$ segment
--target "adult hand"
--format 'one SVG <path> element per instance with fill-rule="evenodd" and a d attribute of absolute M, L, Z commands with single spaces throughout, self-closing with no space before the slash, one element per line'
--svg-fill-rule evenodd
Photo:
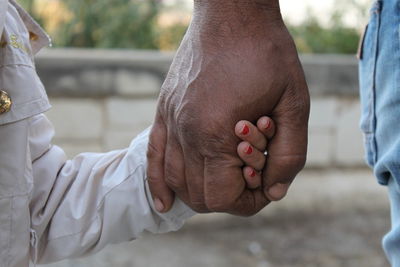
<path fill-rule="evenodd" d="M 163 212 L 168 211 L 172 205 L 175 193 L 196 212 L 227 212 L 233 214 L 246 216 L 255 214 L 271 201 L 283 198 L 296 174 L 303 168 L 306 159 L 307 141 L 307 129 L 309 110 L 309 98 L 307 86 L 294 44 L 281 18 L 278 0 L 195 0 L 194 15 L 190 26 L 175 57 L 161 90 L 156 118 L 151 133 L 148 151 L 148 178 L 156 208 Z M 242 174 L 243 163 L 237 155 L 236 148 L 239 141 L 233 130 L 236 123 L 241 120 L 247 120 L 255 123 L 263 115 L 271 117 L 276 123 L 276 134 L 269 144 L 267 164 L 263 172 L 263 187 L 256 190 L 247 189 Z"/>

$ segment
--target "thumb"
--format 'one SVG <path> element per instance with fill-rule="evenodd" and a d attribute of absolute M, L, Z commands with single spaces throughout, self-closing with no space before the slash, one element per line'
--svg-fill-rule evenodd
<path fill-rule="evenodd" d="M 167 212 L 172 206 L 174 199 L 174 194 L 172 190 L 168 187 L 165 181 L 164 175 L 164 171 L 165 151 L 167 139 L 167 130 L 163 121 L 159 113 L 156 116 L 155 122 L 150 133 L 148 146 L 147 157 L 148 162 L 147 169 L 147 178 L 154 203 L 156 210 L 160 212 Z"/>
<path fill-rule="evenodd" d="M 276 133 L 274 137 L 270 142 L 268 146 L 268 154 L 267 163 L 263 173 L 264 192 L 268 199 L 272 201 L 276 201 L 281 199 L 286 195 L 290 185 L 297 174 L 304 166 L 306 160 L 307 148 L 308 125 L 309 109 L 309 97 L 307 87 L 304 81 L 302 89 L 287 89 L 273 112 L 272 117 L 276 124 Z"/>

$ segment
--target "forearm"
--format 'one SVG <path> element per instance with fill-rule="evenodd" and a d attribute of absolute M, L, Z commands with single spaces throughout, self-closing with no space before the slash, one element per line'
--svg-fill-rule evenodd
<path fill-rule="evenodd" d="M 221 8 L 226 9 L 224 8 L 229 8 L 234 6 L 242 8 L 247 9 L 247 10 L 253 8 L 257 9 L 261 8 L 270 9 L 279 9 L 279 0 L 240 0 L 236 1 L 228 0 L 194 0 L 195 8 L 211 7 L 216 8 L 220 7 Z"/>
<path fill-rule="evenodd" d="M 196 46 L 203 46 L 202 52 L 212 53 L 212 49 L 217 49 L 223 46 L 225 50 L 234 47 L 238 47 L 238 43 L 246 47 L 257 44 L 261 48 L 275 43 L 275 48 L 279 47 L 283 49 L 293 49 L 293 44 L 289 33 L 283 21 L 280 10 L 278 0 L 246 0 L 232 1 L 224 0 L 220 1 L 202 0 L 195 0 L 192 23 L 189 28 L 187 37 L 190 37 L 194 42 Z M 207 50 L 207 46 L 211 48 L 211 51 Z M 192 38 L 196 35 L 196 39 Z M 287 45 L 291 47 L 283 47 Z"/>
<path fill-rule="evenodd" d="M 214 21 L 236 19 L 238 23 L 246 24 L 250 24 L 254 21 L 261 20 L 265 22 L 280 20 L 282 19 L 280 9 L 279 0 L 240 0 L 236 1 L 226 0 L 194 0 L 194 19 L 200 18 L 198 19 L 205 21 L 210 20 Z"/>

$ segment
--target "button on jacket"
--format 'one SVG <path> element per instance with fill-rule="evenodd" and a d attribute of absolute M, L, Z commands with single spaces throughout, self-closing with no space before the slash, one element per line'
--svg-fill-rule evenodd
<path fill-rule="evenodd" d="M 33 55 L 49 43 L 48 37 L 35 21 L 17 4 L 12 0 L 0 0 L 0 88 L 2 98 L 0 105 L 0 267 L 29 266 L 29 260 L 40 263 L 46 263 L 67 258 L 77 257 L 96 252 L 108 244 L 132 240 L 136 238 L 144 231 L 158 233 L 176 230 L 183 225 L 184 220 L 194 214 L 191 210 L 180 201 L 176 200 L 173 208 L 168 214 L 160 214 L 155 211 L 146 179 L 146 153 L 149 129 L 134 139 L 127 149 L 103 153 L 83 153 L 68 161 L 62 149 L 50 143 L 54 134 L 52 125 L 43 113 L 50 108 L 44 88 L 35 71 Z"/>

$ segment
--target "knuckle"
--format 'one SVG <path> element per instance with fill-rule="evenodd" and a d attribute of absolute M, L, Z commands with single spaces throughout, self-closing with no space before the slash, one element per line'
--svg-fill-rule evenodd
<path fill-rule="evenodd" d="M 159 148 L 155 145 L 153 141 L 149 140 L 148 144 L 147 155 L 147 156 L 149 159 L 153 159 L 159 157 L 160 153 L 162 153 Z"/>
<path fill-rule="evenodd" d="M 178 129 L 177 134 L 179 137 L 187 143 L 193 146 L 197 144 L 197 140 L 201 140 L 203 133 L 203 129 L 205 129 L 202 124 L 204 123 L 203 120 L 198 117 L 199 112 L 193 107 L 184 106 L 185 108 L 176 113 L 174 117 L 174 121 L 176 122 L 176 128 Z"/>
<path fill-rule="evenodd" d="M 225 131 L 220 130 L 207 134 L 207 145 L 209 149 L 217 149 L 220 151 L 226 150 L 227 145 L 230 149 L 232 147 L 236 147 L 237 143 L 237 141 L 236 137 L 231 134 L 230 132 L 226 133 Z"/>
<path fill-rule="evenodd" d="M 203 128 L 207 129 L 201 133 L 201 148 L 203 153 L 208 157 L 213 158 L 217 158 L 223 154 L 231 154 L 237 152 L 238 142 L 238 138 L 233 131 L 227 131 L 225 123 L 222 128 L 222 126 L 214 123 L 210 123 Z M 241 142 L 244 143 L 245 141 Z"/>
<path fill-rule="evenodd" d="M 165 183 L 173 190 L 177 192 L 182 192 L 185 187 L 185 182 L 184 177 L 181 177 L 176 167 L 171 160 L 165 162 L 165 167 L 164 171 L 165 177 Z"/>
<path fill-rule="evenodd" d="M 165 175 L 165 182 L 168 186 L 169 187 L 174 191 L 182 191 L 182 189 L 184 186 L 184 182 L 176 176 L 171 174 L 172 173 L 167 172 Z"/>
<path fill-rule="evenodd" d="M 160 187 L 159 188 L 160 180 L 155 176 L 150 175 L 148 176 L 147 177 L 147 182 L 148 182 L 151 193 L 153 196 L 154 197 L 159 196 L 157 195 L 161 194 Z"/>
<path fill-rule="evenodd" d="M 265 165 L 266 160 L 264 155 L 260 155 L 255 162 L 255 164 L 254 164 L 257 169 L 258 170 L 264 169 L 263 168 Z"/>
<path fill-rule="evenodd" d="M 151 186 L 157 183 L 158 181 L 159 180 L 155 177 L 157 176 L 154 176 L 149 173 L 148 172 L 147 180 L 150 186 Z"/>

